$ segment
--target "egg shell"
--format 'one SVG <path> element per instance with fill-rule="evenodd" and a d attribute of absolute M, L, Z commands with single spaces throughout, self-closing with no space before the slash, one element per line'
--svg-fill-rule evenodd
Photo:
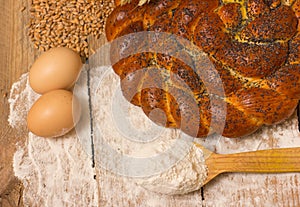
<path fill-rule="evenodd" d="M 82 66 L 82 62 L 80 56 L 74 51 L 68 48 L 62 47 L 57 48 L 53 48 L 42 54 L 34 63 L 31 68 L 29 72 L 29 82 L 32 89 L 39 94 L 43 94 L 52 90 L 63 89 L 70 90 L 79 77 Z"/>
<path fill-rule="evenodd" d="M 78 100 L 70 91 L 64 90 L 55 90 L 44 94 L 35 102 L 31 108 L 28 113 L 27 120 L 27 125 L 29 130 L 36 135 L 42 137 L 58 137 L 63 135 L 67 133 L 74 128 L 80 117 L 81 109 L 80 104 Z"/>

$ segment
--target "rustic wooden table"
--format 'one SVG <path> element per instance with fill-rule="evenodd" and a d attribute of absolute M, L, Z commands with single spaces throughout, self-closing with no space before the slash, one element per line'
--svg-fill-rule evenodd
<path fill-rule="evenodd" d="M 225 174 L 218 177 L 213 181 L 205 186 L 202 190 L 188 195 L 180 196 L 166 196 L 148 192 L 144 190 L 136 191 L 133 194 L 131 187 L 121 178 L 113 178 L 104 171 L 97 170 L 96 184 L 98 190 L 96 194 L 98 206 L 170 206 L 174 207 L 197 206 L 227 206 L 292 206 L 296 207 L 300 205 L 300 173 L 279 174 L 281 175 L 269 174 L 260 175 L 256 174 Z M 23 0 L 19 1 L 7 0 L 0 0 L 0 8 L 1 12 L 0 25 L 0 101 L 0 202 L 0 206 L 22 206 L 22 186 L 18 180 L 14 176 L 12 161 L 14 153 L 16 149 L 16 144 L 22 145 L 26 141 L 28 133 L 25 127 L 17 130 L 10 127 L 7 121 L 9 110 L 8 97 L 10 89 L 13 83 L 18 80 L 23 73 L 27 72 L 30 66 L 38 55 L 38 51 L 34 50 L 33 46 L 26 34 L 26 26 L 29 16 L 28 8 L 30 7 L 30 1 Z M 233 140 L 221 138 L 210 147 L 219 153 L 230 153 L 235 152 L 269 148 L 290 147 L 300 146 L 300 136 L 297 127 L 297 121 L 295 116 L 283 124 L 259 131 L 254 135 L 243 140 L 237 139 Z M 89 193 L 83 192 L 83 196 Z"/>
<path fill-rule="evenodd" d="M 18 1 L 8 0 L 10 1 L 1 0 L 0 5 L 1 14 L 0 23 L 0 92 L 1 96 L 0 101 L 0 176 L 0 206 L 17 206 L 22 203 L 22 199 L 20 197 L 22 194 L 22 187 L 15 177 L 13 172 L 12 161 L 16 147 L 16 143 L 24 141 L 26 132 L 13 130 L 8 124 L 7 120 L 9 111 L 8 98 L 10 89 L 13 83 L 18 80 L 21 74 L 28 71 L 28 66 L 33 62 L 36 53 L 33 48 L 26 34 L 25 26 L 28 19 L 28 11 L 24 10 L 25 15 L 22 15 L 21 11 L 23 7 L 29 7 L 29 1 Z"/>

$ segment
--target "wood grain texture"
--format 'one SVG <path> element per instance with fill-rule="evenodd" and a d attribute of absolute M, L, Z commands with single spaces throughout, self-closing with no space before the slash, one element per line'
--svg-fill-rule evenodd
<path fill-rule="evenodd" d="M 25 138 L 26 130 L 14 131 L 8 124 L 7 120 L 9 111 L 8 98 L 10 89 L 12 84 L 19 79 L 20 75 L 28 70 L 28 68 L 33 61 L 35 53 L 32 48 L 28 38 L 27 39 L 25 26 L 28 19 L 28 10 L 24 10 L 22 15 L 21 8 L 25 6 L 27 9 L 29 5 L 29 1 L 25 1 L 1 0 L 0 3 L 1 16 L 0 21 L 0 115 L 0 184 L 0 204 L 7 206 L 15 204 L 19 207 L 19 197 L 16 193 L 18 188 L 22 189 L 19 184 L 13 173 L 12 162 L 13 153 L 15 152 L 15 144 L 18 142 L 22 142 Z"/>
<path fill-rule="evenodd" d="M 268 174 L 263 174 L 251 173 L 247 174 L 243 173 L 226 173 L 218 176 L 206 185 L 204 187 L 204 203 L 206 207 L 223 206 L 241 207 L 248 206 L 280 206 L 295 207 L 299 206 L 300 196 L 300 173 Z M 293 117 L 281 124 L 274 126 L 266 127 L 254 134 L 243 139 L 217 139 L 215 146 L 210 146 L 215 152 L 223 154 L 228 153 L 247 152 L 245 151 L 257 150 L 296 147 L 300 147 L 300 135 L 298 129 L 298 124 L 297 117 L 294 115 Z"/>
<path fill-rule="evenodd" d="M 233 173 L 221 175 L 204 187 L 204 200 L 202 203 L 202 196 L 200 191 L 187 195 L 189 197 L 178 196 L 185 200 L 192 200 L 196 203 L 185 204 L 180 202 L 173 196 L 174 201 L 167 199 L 164 196 L 156 195 L 150 192 L 143 192 L 143 190 L 127 181 L 126 179 L 118 178 L 103 170 L 98 170 L 97 178 L 99 185 L 99 196 L 101 205 L 108 206 L 116 204 L 118 206 L 151 206 L 146 200 L 151 199 L 162 201 L 162 206 L 228 206 L 283 206 L 297 206 L 299 198 L 299 173 L 283 174 L 253 174 Z M 205 140 L 198 140 L 203 144 L 215 152 L 224 154 L 285 147 L 300 147 L 300 135 L 298 129 L 298 123 L 296 115 L 295 115 L 280 125 L 265 127 L 254 134 L 244 138 L 238 139 L 230 139 L 218 136 L 214 136 Z M 94 67 L 101 64 L 103 57 L 99 56 L 91 59 L 90 68 Z M 120 193 L 116 199 L 114 196 L 118 191 Z M 276 182 L 268 182 L 268 180 L 275 180 Z M 109 189 L 113 189 L 111 194 Z M 160 202 L 155 205 L 160 205 Z M 287 186 L 285 183 L 289 183 Z"/>
<path fill-rule="evenodd" d="M 77 197 L 84 194 L 97 194 L 98 198 L 97 206 L 145 207 L 149 206 L 192 207 L 199 207 L 203 206 L 207 207 L 248 206 L 278 206 L 295 207 L 300 206 L 300 177 L 299 173 L 280 174 L 254 174 L 232 173 L 220 175 L 204 187 L 204 197 L 202 201 L 201 191 L 182 196 L 169 196 L 161 195 L 149 192 L 134 184 L 130 181 L 121 177 L 117 177 L 99 167 L 95 172 L 97 181 L 95 192 L 84 192 L 81 194 L 76 194 Z M 9 127 L 7 121 L 8 111 L 8 103 L 6 94 L 8 94 L 12 84 L 19 79 L 22 73 L 27 72 L 39 52 L 34 50 L 32 44 L 26 35 L 26 26 L 29 16 L 28 8 L 30 7 L 30 1 L 26 1 L 0 0 L 0 7 L 1 13 L 0 26 L 0 115 L 0 206 L 21 206 L 20 192 L 22 192 L 22 188 L 15 179 L 12 168 L 12 159 L 16 143 L 24 141 L 28 136 L 25 126 L 19 130 L 14 130 Z M 271 127 L 263 132 L 259 131 L 251 137 L 243 139 L 220 139 L 216 138 L 216 142 L 211 141 L 210 149 L 218 153 L 230 153 L 260 149 L 300 146 L 300 139 L 295 116 L 292 119 L 276 127 Z M 62 169 L 66 176 L 66 183 L 74 182 L 71 178 L 76 172 L 77 162 L 71 162 Z M 90 39 L 89 42 L 93 45 L 92 49 L 95 51 L 105 42 L 103 37 L 99 40 Z M 61 154 L 67 154 L 72 161 L 72 156 L 64 146 L 65 143 L 60 143 Z M 42 168 L 50 167 L 40 162 Z M 73 175 L 69 174 L 67 170 L 71 168 L 71 167 Z M 52 187 L 52 197 L 55 193 L 55 187 Z M 21 13 L 21 8 L 25 6 L 27 8 Z M 74 149 L 75 153 L 83 153 Z M 95 178 L 90 178 L 92 184 Z M 41 179 L 48 180 L 46 177 Z"/>

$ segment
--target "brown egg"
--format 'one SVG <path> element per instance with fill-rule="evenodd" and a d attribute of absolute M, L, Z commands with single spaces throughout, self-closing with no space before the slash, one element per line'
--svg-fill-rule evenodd
<path fill-rule="evenodd" d="M 80 57 L 77 53 L 70 49 L 63 47 L 51 49 L 44 53 L 35 61 L 30 70 L 29 75 L 29 82 L 32 89 L 39 94 L 43 94 L 52 90 L 60 89 L 64 89 L 68 90 L 74 85 L 77 80 L 79 76 L 82 65 L 82 62 Z"/>
<path fill-rule="evenodd" d="M 44 94 L 34 103 L 29 112 L 27 118 L 27 125 L 29 130 L 33 133 L 38 136 L 45 137 L 58 137 L 63 135 L 67 133 L 72 129 L 78 121 L 80 117 L 81 108 L 79 102 L 75 96 L 69 91 L 65 90 L 55 90 Z"/>

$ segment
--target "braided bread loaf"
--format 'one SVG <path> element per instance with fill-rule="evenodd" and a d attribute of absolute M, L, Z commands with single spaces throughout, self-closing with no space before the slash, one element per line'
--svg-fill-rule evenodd
<path fill-rule="evenodd" d="M 269 125 L 278 123 L 288 118 L 294 111 L 300 98 L 300 0 L 222 0 L 153 0 L 148 4 L 137 6 L 139 0 L 133 0 L 130 4 L 120 5 L 119 1 L 115 1 L 116 7 L 107 19 L 106 26 L 106 36 L 109 41 L 115 40 L 120 37 L 125 37 L 122 41 L 111 45 L 111 56 L 114 71 L 120 76 L 122 91 L 125 97 L 132 103 L 141 107 L 147 116 L 156 123 L 169 127 L 178 128 L 190 135 L 197 137 L 204 137 L 211 133 L 217 132 L 227 137 L 238 137 L 251 134 L 263 125 Z M 162 41 L 153 40 L 153 36 L 145 39 L 141 39 L 128 35 L 144 31 L 152 31 L 156 33 L 169 33 L 182 38 L 178 39 L 169 37 L 170 42 L 166 44 Z M 198 55 L 186 55 L 194 52 L 184 39 L 205 53 L 210 63 L 193 57 Z M 164 53 L 139 49 L 149 47 L 149 41 L 164 48 Z M 199 72 L 203 75 L 207 78 L 199 77 Z M 176 51 L 170 55 L 171 49 Z M 221 88 L 218 81 L 222 83 Z M 200 66 L 197 61 L 201 62 Z"/>

